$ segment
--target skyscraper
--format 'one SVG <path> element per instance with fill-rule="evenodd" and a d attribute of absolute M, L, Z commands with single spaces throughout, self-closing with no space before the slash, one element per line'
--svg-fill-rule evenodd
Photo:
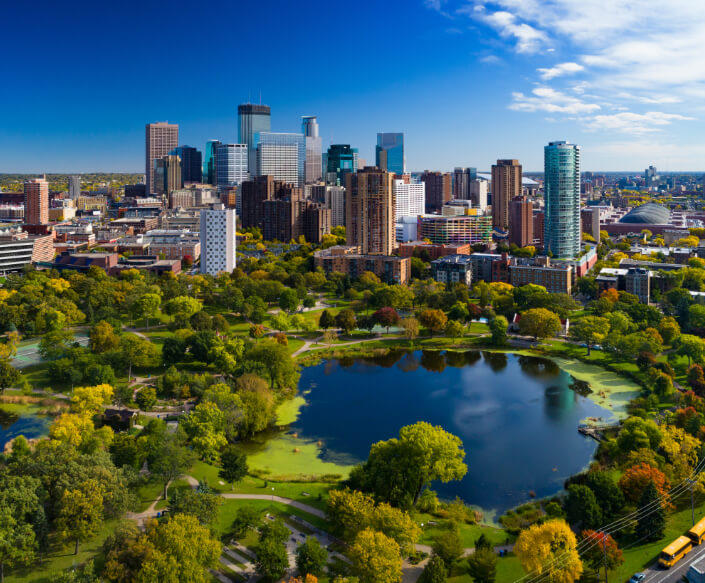
<path fill-rule="evenodd" d="M 170 154 L 174 154 L 179 156 L 181 161 L 181 175 L 183 183 L 201 183 L 203 174 L 202 169 L 202 153 L 194 147 L 184 145 L 174 149 Z"/>
<path fill-rule="evenodd" d="M 249 179 L 247 168 L 248 159 L 247 144 L 218 144 L 216 149 L 215 162 L 215 173 L 216 183 L 218 187 L 228 187 L 237 186 Z"/>
<path fill-rule="evenodd" d="M 305 184 L 311 184 L 320 182 L 322 177 L 322 143 L 319 134 L 319 129 L 316 116 L 304 116 L 302 119 L 302 132 L 305 138 L 306 157 L 305 168 Z"/>
<path fill-rule="evenodd" d="M 358 150 L 346 144 L 336 144 L 330 146 L 327 152 L 327 174 L 326 178 L 327 182 L 333 182 L 330 177 L 331 174 L 335 173 L 335 179 L 334 184 L 340 186 L 345 186 L 345 174 L 357 172 L 358 168 Z"/>
<path fill-rule="evenodd" d="M 399 222 L 402 217 L 416 217 L 425 213 L 425 182 L 412 183 L 407 175 L 402 179 L 394 179 L 393 184 L 393 190 L 395 201 L 395 222 Z"/>
<path fill-rule="evenodd" d="M 304 134 L 290 133 L 259 132 L 255 134 L 254 141 L 256 146 L 257 176 L 273 176 L 275 180 L 299 186 L 304 186 L 305 180 L 305 162 L 306 148 Z"/>
<path fill-rule="evenodd" d="M 404 174 L 406 170 L 404 148 L 404 133 L 377 133 L 376 158 L 376 166 L 381 169 L 398 174 Z"/>
<path fill-rule="evenodd" d="M 444 204 L 451 200 L 452 194 L 452 179 L 450 173 L 432 172 L 427 170 L 421 175 L 420 179 L 425 185 L 425 213 L 440 212 Z"/>
<path fill-rule="evenodd" d="M 146 124 L 145 170 L 146 190 L 147 195 L 155 193 L 154 181 L 155 161 L 168 154 L 178 146 L 178 140 L 179 126 L 176 124 L 169 124 L 168 121 Z"/>
<path fill-rule="evenodd" d="M 528 197 L 520 196 L 512 199 L 509 204 L 509 242 L 521 247 L 533 244 L 533 203 Z"/>
<path fill-rule="evenodd" d="M 46 224 L 49 222 L 49 188 L 48 183 L 45 178 L 38 178 L 24 181 L 24 205 L 25 209 L 24 216 L 24 220 L 25 224 L 33 225 Z"/>
<path fill-rule="evenodd" d="M 68 188 L 69 194 L 69 198 L 76 200 L 81 194 L 81 180 L 80 176 L 69 176 Z"/>
<path fill-rule="evenodd" d="M 209 184 L 215 185 L 217 181 L 216 172 L 216 154 L 217 146 L 222 143 L 218 140 L 209 140 L 206 144 L 205 154 L 203 166 L 203 181 Z"/>
<path fill-rule="evenodd" d="M 476 168 L 472 167 L 465 168 L 461 167 L 455 167 L 453 174 L 453 198 L 459 200 L 470 200 L 470 182 L 477 178 Z"/>
<path fill-rule="evenodd" d="M 238 143 L 248 145 L 248 171 L 251 175 L 255 175 L 257 166 L 255 135 L 260 132 L 269 132 L 271 128 L 271 111 L 269 106 L 263 105 L 249 104 L 242 104 L 238 106 Z"/>
<path fill-rule="evenodd" d="M 395 222 L 395 202 L 393 192 L 393 174 L 374 167 L 367 167 L 355 173 L 346 174 L 346 236 L 348 245 L 359 246 L 362 254 L 373 254 L 390 255 L 393 251 L 396 237 Z"/>
<path fill-rule="evenodd" d="M 153 177 L 155 194 L 170 194 L 173 190 L 183 188 L 183 183 L 181 169 L 181 160 L 179 156 L 175 154 L 168 154 L 154 161 L 154 175 Z"/>
<path fill-rule="evenodd" d="M 510 228 L 509 211 L 509 202 L 516 197 L 522 195 L 522 168 L 518 161 L 513 159 L 506 159 L 502 160 L 497 160 L 497 164 L 492 166 L 492 181 L 491 185 L 492 193 L 492 205 L 493 227 L 505 231 Z"/>
<path fill-rule="evenodd" d="M 544 248 L 546 253 L 551 252 L 556 258 L 574 258 L 579 254 L 581 237 L 580 230 L 580 150 L 579 146 L 562 141 L 555 141 L 548 144 L 544 149 L 545 184 Z"/>
<path fill-rule="evenodd" d="M 202 210 L 200 214 L 200 232 L 201 254 L 200 261 L 201 273 L 215 275 L 222 272 L 230 273 L 236 268 L 236 218 L 234 209 L 228 209 L 222 204 L 214 204 L 211 209 Z"/>

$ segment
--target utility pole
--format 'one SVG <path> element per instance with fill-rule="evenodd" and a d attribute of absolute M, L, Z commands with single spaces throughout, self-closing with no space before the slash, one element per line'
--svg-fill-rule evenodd
<path fill-rule="evenodd" d="M 608 583 L 608 575 L 607 554 L 606 545 L 607 533 L 603 532 L 602 534 L 603 538 L 603 554 L 604 558 L 605 578 L 605 583 Z"/>
<path fill-rule="evenodd" d="M 692 523 L 693 527 L 695 525 L 694 514 L 694 487 L 696 482 L 692 479 L 688 479 L 687 482 L 688 482 L 690 486 L 691 496 L 691 511 Z"/>

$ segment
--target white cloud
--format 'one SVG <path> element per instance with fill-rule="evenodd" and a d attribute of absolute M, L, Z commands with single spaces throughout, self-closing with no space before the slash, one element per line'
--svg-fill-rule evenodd
<path fill-rule="evenodd" d="M 705 61 L 702 57 L 705 22 L 705 3 L 684 0 L 631 0 L 624 2 L 611 2 L 607 0 L 426 0 L 443 2 L 445 10 L 454 15 L 463 15 L 489 26 L 518 53 L 526 55 L 540 53 L 548 57 L 554 52 L 557 63 L 537 68 L 538 78 L 544 82 L 552 80 L 553 88 L 540 87 L 530 92 L 514 92 L 510 108 L 519 111 L 549 112 L 569 115 L 605 112 L 581 121 L 601 130 L 639 134 L 661 130 L 675 123 L 689 120 L 694 113 L 701 117 L 705 107 Z M 580 73 L 580 84 L 564 78 Z M 650 111 L 656 106 L 663 111 Z"/>
<path fill-rule="evenodd" d="M 540 68 L 536 70 L 540 73 L 540 75 L 543 80 L 549 80 L 561 76 L 574 74 L 584 70 L 583 66 L 574 62 L 564 62 L 566 63 L 561 63 L 550 68 Z"/>
<path fill-rule="evenodd" d="M 498 57 L 499 56 L 493 54 L 489 54 L 478 59 L 481 63 L 490 64 L 496 64 L 502 62 L 502 59 Z"/>
<path fill-rule="evenodd" d="M 487 24 L 496 30 L 504 38 L 512 38 L 515 42 L 516 52 L 532 54 L 537 52 L 548 43 L 548 36 L 544 32 L 537 29 L 526 23 L 518 22 L 517 18 L 509 12 L 503 11 L 487 12 L 482 6 L 478 6 L 473 10 L 474 16 Z"/>
<path fill-rule="evenodd" d="M 614 130 L 638 135 L 658 131 L 664 126 L 670 125 L 674 121 L 682 121 L 691 120 L 694 118 L 677 114 L 673 114 L 651 111 L 643 114 L 639 114 L 631 112 L 624 112 L 608 115 L 596 115 L 591 118 L 585 120 L 589 129 L 594 130 L 603 129 Z"/>
<path fill-rule="evenodd" d="M 560 113 L 568 115 L 572 115 L 592 113 L 601 109 L 601 105 L 594 103 L 588 103 L 574 97 L 548 87 L 539 87 L 532 90 L 532 95 L 528 96 L 520 92 L 516 92 L 512 93 L 513 101 L 508 108 L 517 111 L 533 112 L 540 111 L 551 113 Z"/>

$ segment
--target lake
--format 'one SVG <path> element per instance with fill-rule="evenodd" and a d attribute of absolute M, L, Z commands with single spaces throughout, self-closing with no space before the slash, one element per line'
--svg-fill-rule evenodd
<path fill-rule="evenodd" d="M 382 358 L 334 360 L 303 369 L 299 387 L 307 401 L 289 432 L 301 440 L 322 441 L 320 455 L 326 461 L 343 464 L 366 459 L 371 443 L 397 436 L 401 427 L 421 420 L 438 425 L 462 439 L 466 453 L 467 475 L 459 482 L 432 485 L 442 498 L 460 497 L 467 503 L 498 513 L 527 501 L 533 493 L 539 498 L 555 494 L 562 489 L 564 480 L 589 464 L 597 444 L 577 431 L 578 424 L 587 417 L 610 418 L 612 413 L 588 399 L 589 385 L 574 378 L 549 359 L 508 353 L 477 351 L 457 352 L 417 351 L 395 352 Z"/>
<path fill-rule="evenodd" d="M 4 446 L 11 440 L 20 435 L 24 435 L 28 439 L 40 437 L 47 435 L 50 422 L 50 418 L 43 416 L 38 416 L 32 413 L 18 413 L 13 409 L 17 408 L 10 405 L 8 406 L 0 406 L 0 451 L 4 451 Z"/>

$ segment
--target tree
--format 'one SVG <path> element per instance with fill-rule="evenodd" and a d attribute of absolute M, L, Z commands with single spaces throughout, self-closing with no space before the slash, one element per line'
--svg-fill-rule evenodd
<path fill-rule="evenodd" d="M 491 341 L 494 346 L 505 346 L 507 339 L 508 321 L 504 316 L 498 315 L 489 322 L 489 326 L 491 334 Z"/>
<path fill-rule="evenodd" d="M 652 480 L 644 488 L 638 503 L 640 508 L 649 507 L 651 512 L 642 512 L 637 522 L 636 534 L 639 539 L 645 539 L 649 541 L 656 541 L 662 538 L 664 534 L 666 522 L 666 513 L 665 504 L 659 501 L 661 495 L 657 486 Z"/>
<path fill-rule="evenodd" d="M 419 581 L 421 583 L 445 583 L 447 579 L 447 570 L 442 558 L 437 555 L 433 554 L 426 565 Z"/>
<path fill-rule="evenodd" d="M 142 560 L 137 577 L 125 580 L 148 581 L 170 581 L 181 583 L 205 583 L 211 579 L 207 569 L 217 566 L 222 547 L 219 541 L 215 539 L 208 528 L 200 524 L 195 516 L 184 514 L 175 514 L 167 519 L 148 523 L 147 532 L 137 540 L 135 545 L 138 550 L 142 549 Z"/>
<path fill-rule="evenodd" d="M 219 471 L 219 477 L 231 484 L 231 490 L 235 483 L 241 480 L 247 475 L 248 469 L 246 456 L 235 446 L 229 445 L 221 453 L 221 468 Z"/>
<path fill-rule="evenodd" d="M 325 329 L 323 330 L 336 326 L 335 318 L 328 310 L 324 309 L 320 315 L 319 324 L 320 328 Z"/>
<path fill-rule="evenodd" d="M 401 320 L 400 325 L 404 332 L 404 336 L 413 344 L 414 340 L 418 337 L 419 331 L 419 322 L 416 318 L 411 317 Z"/>
<path fill-rule="evenodd" d="M 173 317 L 175 325 L 181 328 L 187 327 L 189 320 L 194 314 L 202 309 L 202 305 L 200 301 L 194 298 L 187 296 L 178 296 L 166 302 L 164 306 L 164 312 Z"/>
<path fill-rule="evenodd" d="M 433 544 L 432 548 L 435 555 L 441 558 L 448 571 L 450 571 L 456 562 L 462 557 L 464 550 L 462 542 L 457 528 L 452 528 L 443 532 L 437 536 Z"/>
<path fill-rule="evenodd" d="M 399 546 L 394 540 L 379 532 L 374 531 L 368 528 L 359 533 L 350 549 L 349 554 L 355 572 L 359 578 L 360 583 L 400 583 L 402 576 L 402 563 Z"/>
<path fill-rule="evenodd" d="M 153 408 L 157 401 L 157 396 L 156 391 L 153 387 L 147 386 L 139 390 L 135 399 L 140 409 L 144 411 L 149 411 Z"/>
<path fill-rule="evenodd" d="M 463 335 L 465 330 L 464 326 L 459 322 L 455 320 L 449 320 L 445 328 L 445 332 L 446 336 L 450 336 L 454 344 L 457 337 Z"/>
<path fill-rule="evenodd" d="M 521 532 L 514 546 L 514 551 L 526 572 L 545 576 L 550 583 L 571 583 L 579 578 L 583 570 L 582 562 L 577 551 L 577 543 L 575 535 L 564 521 L 555 519 L 546 521 L 542 524 L 535 524 Z"/>
<path fill-rule="evenodd" d="M 112 386 L 105 384 L 89 387 L 76 387 L 71 398 L 71 410 L 77 414 L 92 417 L 102 411 L 104 405 L 109 404 L 113 398 L 114 390 Z"/>
<path fill-rule="evenodd" d="M 90 350 L 95 354 L 100 354 L 114 350 L 118 347 L 119 341 L 119 337 L 115 333 L 112 325 L 102 320 L 92 327 L 89 334 L 90 339 L 89 344 Z"/>
<path fill-rule="evenodd" d="M 353 310 L 349 309 L 344 309 L 339 312 L 335 317 L 335 324 L 341 329 L 344 334 L 348 334 L 355 329 L 356 323 L 356 319 Z"/>
<path fill-rule="evenodd" d="M 194 515 L 202 525 L 213 525 L 217 519 L 219 508 L 223 501 L 220 495 L 206 492 L 200 492 L 194 489 L 180 490 L 176 489 L 169 501 L 169 511 L 173 514 L 178 514 L 180 513 Z"/>
<path fill-rule="evenodd" d="M 265 335 L 265 330 L 263 326 L 258 324 L 249 327 L 249 336 L 257 341 Z"/>
<path fill-rule="evenodd" d="M 484 548 L 478 549 L 468 558 L 468 572 L 475 583 L 494 583 L 496 576 L 497 557 L 493 550 Z"/>
<path fill-rule="evenodd" d="M 322 338 L 324 343 L 330 348 L 331 344 L 337 340 L 338 336 L 336 332 L 332 330 L 326 330 L 324 333 Z"/>
<path fill-rule="evenodd" d="M 373 444 L 367 462 L 355 469 L 351 475 L 351 482 L 363 491 L 372 492 L 378 499 L 403 508 L 415 505 L 424 487 L 432 481 L 439 480 L 443 482 L 461 479 L 467 471 L 467 467 L 463 460 L 465 455 L 459 438 L 445 431 L 442 427 L 423 422 L 419 422 L 402 428 L 399 433 L 399 438 Z"/>
<path fill-rule="evenodd" d="M 0 393 L 4 393 L 4 390 L 18 385 L 22 377 L 21 372 L 13 366 L 8 358 L 0 358 Z"/>
<path fill-rule="evenodd" d="M 146 319 L 148 329 L 150 326 L 150 318 L 158 311 L 161 304 L 161 296 L 156 293 L 144 293 L 137 301 L 138 310 L 140 315 Z"/>
<path fill-rule="evenodd" d="M 186 433 L 190 437 L 193 448 L 199 454 L 201 459 L 211 462 L 217 458 L 218 453 L 227 443 L 225 435 L 225 418 L 224 413 L 215 402 L 200 402 L 192 412 L 182 418 L 181 425 Z"/>
<path fill-rule="evenodd" d="M 131 334 L 126 334 L 121 337 L 119 347 L 119 358 L 127 369 L 129 383 L 132 379 L 131 375 L 133 366 L 141 367 L 156 366 L 159 362 L 159 350 L 155 344 L 138 336 Z"/>
<path fill-rule="evenodd" d="M 636 503 L 641 499 L 646 488 L 651 484 L 656 488 L 659 496 L 664 496 L 668 499 L 667 493 L 670 488 L 670 483 L 667 477 L 658 469 L 646 463 L 641 463 L 627 469 L 620 479 L 618 483 L 627 500 Z"/>
<path fill-rule="evenodd" d="M 594 316 L 585 316 L 576 321 L 572 322 L 570 329 L 571 336 L 578 340 L 586 343 L 589 357 L 592 346 L 597 343 L 603 342 L 610 330 L 610 322 L 605 318 Z"/>
<path fill-rule="evenodd" d="M 279 307 L 284 311 L 290 314 L 297 310 L 299 305 L 300 301 L 299 297 L 295 289 L 287 288 L 281 294 L 279 298 Z"/>
<path fill-rule="evenodd" d="M 698 362 L 702 362 L 705 355 L 705 343 L 700 337 L 687 334 L 683 334 L 678 337 L 678 352 L 687 356 L 689 365 L 694 361 Z"/>
<path fill-rule="evenodd" d="M 237 537 L 244 537 L 248 531 L 257 528 L 261 523 L 261 519 L 260 512 L 252 506 L 243 506 L 237 509 L 235 518 L 232 524 L 232 528 L 233 534 Z"/>
<path fill-rule="evenodd" d="M 394 308 L 388 306 L 378 309 L 372 316 L 373 320 L 381 326 L 385 327 L 388 335 L 389 329 L 392 326 L 398 325 L 401 319 L 398 313 Z"/>
<path fill-rule="evenodd" d="M 96 534 L 103 520 L 103 493 L 100 484 L 94 479 L 88 479 L 75 489 L 65 491 L 60 502 L 60 508 L 56 523 L 57 534 L 62 541 L 75 540 L 75 546 L 74 555 L 78 554 L 80 542 L 88 540 Z"/>
<path fill-rule="evenodd" d="M 606 565 L 607 569 L 613 570 L 619 567 L 624 561 L 623 555 L 616 542 L 609 534 L 600 531 L 588 530 L 584 530 L 581 534 L 581 543 L 584 549 L 582 556 L 584 562 L 596 573 Z"/>
<path fill-rule="evenodd" d="M 447 317 L 442 310 L 434 309 L 426 309 L 421 312 L 418 317 L 420 323 L 426 328 L 427 328 L 432 336 L 434 332 L 438 332 L 444 329 L 447 322 Z"/>
<path fill-rule="evenodd" d="M 255 563 L 258 572 L 272 580 L 279 580 L 285 573 L 289 566 L 289 562 L 286 547 L 284 543 L 274 539 L 263 537 L 254 549 L 257 557 Z"/>
<path fill-rule="evenodd" d="M 266 341 L 249 349 L 246 355 L 246 359 L 249 364 L 257 363 L 262 366 L 262 371 L 266 373 L 270 380 L 272 389 L 276 388 L 283 389 L 289 387 L 295 387 L 298 381 L 299 375 L 298 368 L 295 362 L 290 355 L 287 347 L 272 341 Z"/>
<path fill-rule="evenodd" d="M 302 575 L 310 574 L 320 578 L 323 574 L 328 560 L 328 553 L 326 549 L 321 546 L 317 538 L 313 537 L 308 537 L 305 542 L 296 549 L 296 564 L 297 568 Z"/>
<path fill-rule="evenodd" d="M 561 323 L 559 317 L 554 313 L 544 308 L 536 308 L 525 311 L 521 315 L 519 325 L 521 333 L 525 335 L 533 336 L 535 341 L 553 336 L 559 332 L 561 328 Z"/>
<path fill-rule="evenodd" d="M 588 529 L 597 528 L 602 520 L 602 513 L 594 492 L 588 486 L 577 484 L 573 484 L 568 487 L 568 495 L 565 506 L 566 513 L 568 521 L 572 524 L 580 523 L 584 527 Z"/>
<path fill-rule="evenodd" d="M 677 339 L 680 334 L 680 327 L 674 317 L 670 316 L 663 317 L 659 324 L 658 329 L 662 337 L 665 344 L 670 345 Z"/>
<path fill-rule="evenodd" d="M 0 583 L 4 583 L 5 568 L 12 568 L 31 564 L 35 557 L 37 542 L 32 525 L 26 522 L 20 517 L 15 516 L 12 508 L 3 505 L 0 509 Z"/>
<path fill-rule="evenodd" d="M 195 460 L 194 454 L 190 450 L 178 443 L 176 435 L 171 435 L 166 437 L 159 443 L 157 448 L 151 455 L 148 461 L 150 472 L 155 475 L 159 476 L 163 484 L 163 498 L 167 500 L 167 488 L 170 481 L 177 478 L 190 468 Z"/>

